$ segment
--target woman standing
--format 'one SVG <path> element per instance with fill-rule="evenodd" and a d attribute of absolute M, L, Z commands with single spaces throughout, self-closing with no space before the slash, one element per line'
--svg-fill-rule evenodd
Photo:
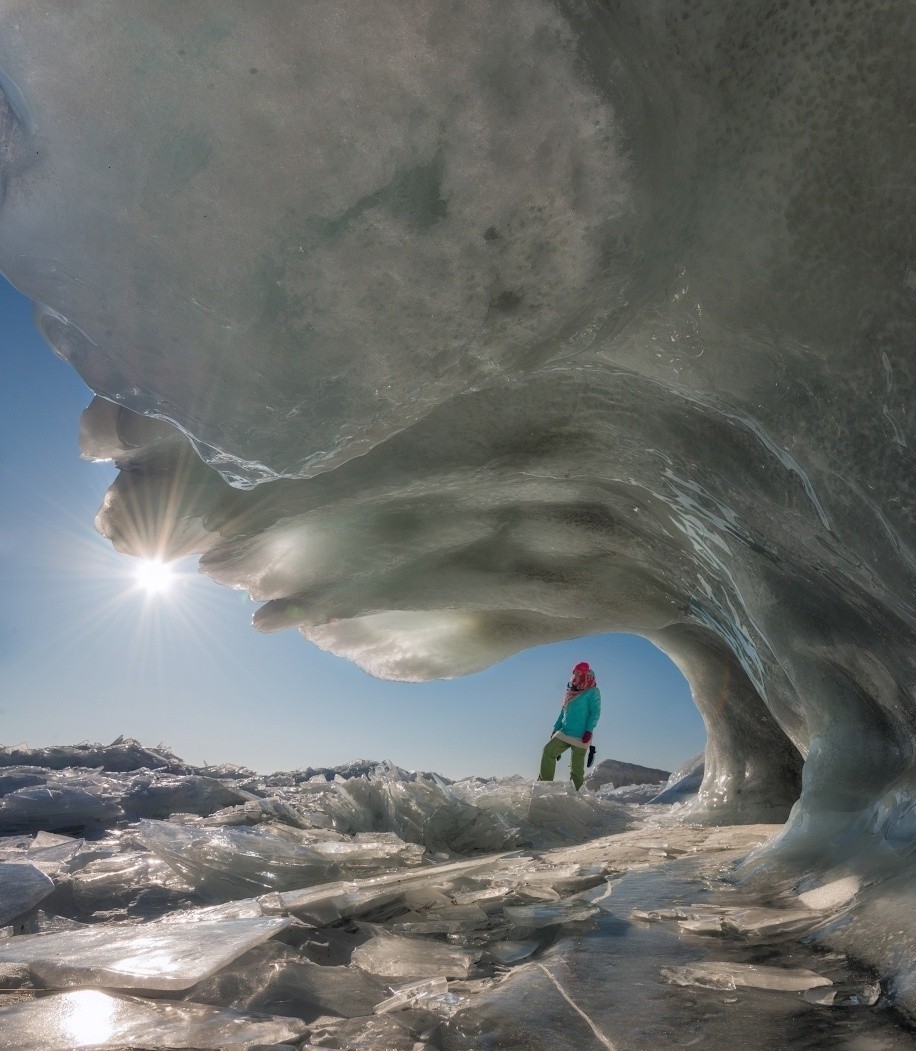
<path fill-rule="evenodd" d="M 553 734 L 543 750 L 538 781 L 553 781 L 557 759 L 567 748 L 571 748 L 571 777 L 577 792 L 583 783 L 586 751 L 599 718 L 601 709 L 600 693 L 597 687 L 594 673 L 587 662 L 580 662 L 574 667 L 561 710 L 553 728 Z"/>

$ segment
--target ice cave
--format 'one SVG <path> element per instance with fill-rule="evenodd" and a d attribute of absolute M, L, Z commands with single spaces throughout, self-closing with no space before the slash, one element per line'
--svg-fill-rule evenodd
<path fill-rule="evenodd" d="M 673 825 L 625 832 L 635 803 L 600 790 L 586 799 L 551 786 L 481 786 L 379 770 L 262 781 L 234 771 L 187 770 L 162 754 L 112 766 L 108 751 L 51 764 L 49 754 L 2 753 L 1 833 L 0 1048 L 309 1047 L 395 1048 L 909 1047 L 916 1008 L 916 499 L 914 179 L 916 172 L 916 8 L 906 0 L 498 0 L 356 1 L 0 0 L 0 270 L 33 301 L 41 334 L 96 394 L 81 420 L 81 453 L 120 468 L 96 522 L 118 551 L 168 559 L 198 553 L 203 573 L 260 601 L 256 629 L 290 630 L 382 677 L 408 682 L 466 675 L 536 645 L 616 630 L 638 633 L 669 654 L 686 676 L 709 733 L 701 788 Z M 644 937 L 647 956 L 697 1024 L 616 1029 L 600 1012 L 620 975 L 588 925 L 618 910 Z M 680 857 L 700 844 L 732 862 L 733 893 L 758 897 L 651 906 L 649 857 Z M 766 930 L 797 957 L 692 957 L 679 939 L 760 939 Z M 704 1031 L 700 1017 L 708 993 L 744 1004 Z M 117 946 L 140 921 L 156 974 Z M 614 834 L 630 837 L 626 866 L 588 838 Z M 66 1019 L 91 1008 L 95 1035 L 67 1037 Z M 792 994 L 793 1007 L 771 1016 L 762 999 Z M 648 1019 L 634 992 L 616 1014 Z M 311 1015 L 288 1008 L 307 991 Z"/>

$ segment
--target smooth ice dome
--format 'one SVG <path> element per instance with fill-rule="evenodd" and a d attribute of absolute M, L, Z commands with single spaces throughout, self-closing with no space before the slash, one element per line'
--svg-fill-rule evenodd
<path fill-rule="evenodd" d="M 913 895 L 916 568 L 913 347 L 916 343 L 916 262 L 913 257 L 913 5 L 904 2 L 587 5 L 533 0 L 273 6 L 226 0 L 168 6 L 137 0 L 127 20 L 111 1 L 8 0 L 1 39 L 0 268 L 32 298 L 45 337 L 98 394 L 83 418 L 83 453 L 121 467 L 97 520 L 119 550 L 166 559 L 195 550 L 209 576 L 264 601 L 255 623 L 265 631 L 289 628 L 377 674 L 406 681 L 473 672 L 528 646 L 605 631 L 634 630 L 661 646 L 685 672 L 709 733 L 696 819 L 789 822 L 785 835 L 753 860 L 758 871 L 785 874 L 795 888 L 855 876 L 858 952 L 897 974 L 915 1004 L 916 920 L 896 906 Z M 5 797 L 0 816 L 7 831 L 120 820 L 109 792 L 68 780 L 21 785 Z M 484 801 L 449 798 L 448 835 L 464 818 L 470 844 L 501 832 Z M 398 820 L 435 832 L 420 793 Z"/>

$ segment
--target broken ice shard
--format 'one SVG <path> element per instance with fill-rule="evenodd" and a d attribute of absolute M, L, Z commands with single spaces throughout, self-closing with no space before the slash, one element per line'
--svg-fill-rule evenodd
<path fill-rule="evenodd" d="M 163 902 L 190 892 L 191 888 L 166 862 L 149 853 L 125 852 L 112 857 L 106 857 L 88 862 L 70 876 L 70 885 L 75 901 L 85 912 L 130 907 L 142 896 L 149 898 L 150 893 L 157 894 Z"/>
<path fill-rule="evenodd" d="M 828 1006 L 848 1008 L 873 1006 L 879 1000 L 881 993 L 880 983 L 874 982 L 853 982 L 849 981 L 835 984 L 829 987 L 816 987 L 812 989 L 805 990 L 802 994 L 803 999 L 808 1002 Z"/>
<path fill-rule="evenodd" d="M 87 777 L 82 785 L 63 781 L 49 781 L 44 784 L 25 787 L 4 796 L 0 802 L 0 834 L 28 830 L 55 830 L 82 827 L 88 824 L 111 823 L 121 816 L 122 810 L 102 783 L 93 784 Z"/>
<path fill-rule="evenodd" d="M 152 1001 L 86 989 L 0 1006 L 0 1051 L 126 1051 L 132 1047 L 155 1051 L 192 1047 L 198 1051 L 246 1051 L 256 1045 L 275 1045 L 299 1040 L 306 1030 L 305 1024 L 296 1018 L 254 1018 L 241 1013 L 193 1004 L 163 1000 Z"/>
<path fill-rule="evenodd" d="M 270 889 L 285 890 L 327 880 L 333 871 L 333 863 L 309 847 L 297 845 L 259 828 L 220 827 L 216 829 L 185 827 L 164 822 L 142 821 L 138 827 L 138 839 L 152 852 L 163 859 L 192 884 L 206 888 L 209 892 L 230 898 L 247 896 Z"/>
<path fill-rule="evenodd" d="M 386 980 L 355 967 L 317 964 L 303 959 L 296 950 L 277 942 L 268 942 L 246 953 L 236 961 L 188 991 L 186 998 L 195 1002 L 261 1013 L 285 1015 L 290 1014 L 308 1020 L 324 1016 L 353 1017 L 371 1015 L 376 1006 L 389 995 Z"/>
<path fill-rule="evenodd" d="M 507 906 L 504 911 L 508 919 L 519 928 L 537 928 L 584 921 L 595 915 L 596 909 L 582 903 L 570 903 L 558 902 L 554 904 L 523 906 Z"/>
<path fill-rule="evenodd" d="M 132 779 L 129 789 L 122 799 L 121 804 L 130 818 L 164 818 L 174 813 L 186 813 L 207 816 L 222 808 L 243 803 L 251 799 L 250 794 L 227 785 L 215 778 L 196 775 L 179 775 L 143 774 Z"/>
<path fill-rule="evenodd" d="M 403 898 L 408 891 L 423 886 L 438 886 L 475 872 L 499 867 L 506 855 L 493 855 L 488 857 L 427 867 L 414 872 L 397 872 L 355 881 L 340 881 L 302 890 L 268 895 L 260 899 L 265 914 L 288 914 L 320 924 L 327 924 L 343 918 L 358 916 L 370 908 Z"/>
<path fill-rule="evenodd" d="M 353 953 L 352 962 L 363 969 L 379 975 L 395 977 L 440 977 L 463 978 L 468 976 L 479 953 L 472 953 L 430 940 L 390 935 L 380 935 L 359 946 Z"/>
<path fill-rule="evenodd" d="M 65 869 L 67 864 L 82 848 L 84 841 L 81 839 L 44 832 L 38 832 L 28 849 L 27 856 L 28 860 L 48 875 L 52 876 Z"/>
<path fill-rule="evenodd" d="M 488 953 L 499 963 L 507 966 L 518 963 L 532 955 L 539 947 L 539 942 L 532 940 L 503 940 L 488 946 Z"/>
<path fill-rule="evenodd" d="M 19 973 L 24 964 L 36 981 L 50 988 L 95 985 L 106 988 L 165 990 L 185 989 L 207 977 L 249 949 L 289 926 L 289 919 L 259 917 L 192 923 L 153 922 L 128 926 L 99 924 L 70 932 L 20 936 L 0 942 L 0 975 L 7 968 Z"/>
<path fill-rule="evenodd" d="M 833 984 L 830 979 L 806 969 L 723 962 L 700 962 L 679 967 L 662 968 L 662 974 L 671 984 L 716 989 L 733 990 L 740 987 L 745 987 L 769 990 L 799 992 Z"/>
<path fill-rule="evenodd" d="M 26 863 L 0 862 L 0 926 L 7 924 L 38 904 L 54 890 L 54 881 L 34 865 Z"/>

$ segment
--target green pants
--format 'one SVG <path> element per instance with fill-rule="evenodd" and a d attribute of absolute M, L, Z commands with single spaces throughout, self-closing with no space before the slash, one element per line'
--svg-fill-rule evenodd
<path fill-rule="evenodd" d="M 553 781 L 555 772 L 557 759 L 567 748 L 571 749 L 571 778 L 577 791 L 581 788 L 584 778 L 586 751 L 586 747 L 576 747 L 554 736 L 545 746 L 543 750 L 538 781 Z"/>

